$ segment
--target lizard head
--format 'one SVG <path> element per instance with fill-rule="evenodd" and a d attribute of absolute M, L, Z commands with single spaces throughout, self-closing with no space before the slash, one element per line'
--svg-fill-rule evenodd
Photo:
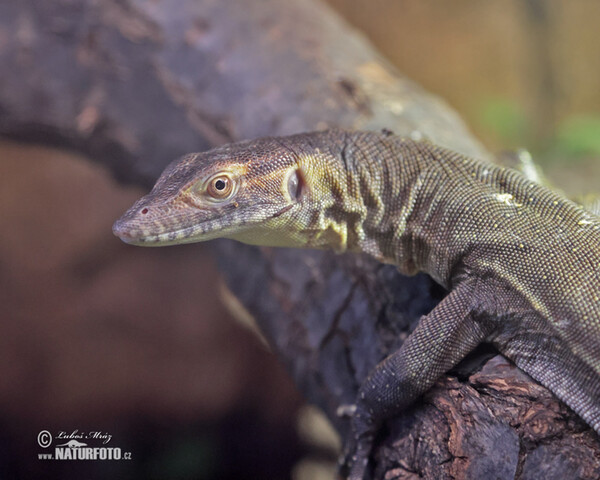
<path fill-rule="evenodd" d="M 302 237 L 305 224 L 310 221 L 310 212 L 317 200 L 309 184 L 315 183 L 314 172 L 319 169 L 312 168 L 307 155 L 298 155 L 286 146 L 285 139 L 266 138 L 219 147 L 207 152 L 187 155 L 171 163 L 161 175 L 151 192 L 136 202 L 113 226 L 113 233 L 127 243 L 146 246 L 159 246 L 204 241 L 220 237 L 231 238 L 247 243 L 270 246 L 306 246 L 306 239 Z"/>

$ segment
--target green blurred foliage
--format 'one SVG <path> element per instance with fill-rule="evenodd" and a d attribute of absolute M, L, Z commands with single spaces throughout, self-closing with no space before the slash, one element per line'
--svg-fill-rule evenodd
<path fill-rule="evenodd" d="M 477 115 L 479 123 L 493 138 L 495 144 L 503 145 L 507 148 L 518 148 L 528 144 L 531 137 L 531 130 L 525 112 L 518 103 L 508 98 L 492 97 L 481 100 L 478 105 L 477 110 Z"/>
<path fill-rule="evenodd" d="M 567 118 L 558 126 L 554 149 L 558 155 L 574 158 L 583 158 L 591 156 L 600 156 L 600 114 L 583 115 L 571 116 Z"/>
<path fill-rule="evenodd" d="M 555 134 L 544 146 L 536 143 L 535 132 L 523 108 L 515 101 L 508 98 L 491 97 L 483 100 L 477 105 L 477 117 L 484 136 L 490 137 L 492 145 L 501 145 L 507 149 L 526 148 L 534 153 L 536 162 L 543 164 L 548 162 L 565 163 L 571 163 L 575 161 L 592 161 L 589 159 L 600 158 L 600 114 L 576 115 L 569 116 L 558 124 Z M 538 148 L 531 148 L 537 144 Z"/>

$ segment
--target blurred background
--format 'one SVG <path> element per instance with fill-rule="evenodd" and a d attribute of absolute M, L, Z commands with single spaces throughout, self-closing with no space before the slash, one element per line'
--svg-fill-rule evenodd
<path fill-rule="evenodd" d="M 375 0 L 371 2 L 356 0 L 328 0 L 342 15 L 365 33 L 378 49 L 404 73 L 430 91 L 439 95 L 458 111 L 478 138 L 494 153 L 525 147 L 557 184 L 575 194 L 588 190 L 597 191 L 600 182 L 600 37 L 593 25 L 600 19 L 600 3 L 583 0 L 564 2 L 549 0 L 512 0 L 501 2 L 482 2 L 474 0 L 460 0 L 452 2 Z"/>
<path fill-rule="evenodd" d="M 220 301 L 220 279 L 208 244 L 158 249 L 127 247 L 111 235 L 111 223 L 144 191 L 119 184 L 101 166 L 70 152 L 0 140 L 0 396 L 0 478 L 61 478 L 288 479 L 310 447 L 298 434 L 297 417 L 303 403 L 281 366 L 252 332 L 238 324 Z M 587 0 L 456 1 L 328 0 L 332 7 L 359 29 L 406 75 L 449 102 L 492 153 L 526 147 L 554 183 L 573 195 L 600 190 L 600 43 L 597 27 L 600 17 L 600 3 Z M 112 444 L 132 453 L 132 462 L 39 462 L 37 433 L 42 431 L 100 431 L 112 434 Z"/>

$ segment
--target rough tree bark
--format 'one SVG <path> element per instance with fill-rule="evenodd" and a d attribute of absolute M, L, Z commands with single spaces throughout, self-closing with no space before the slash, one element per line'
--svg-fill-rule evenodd
<path fill-rule="evenodd" d="M 237 139 L 284 134 L 333 126 L 368 129 L 387 128 L 404 135 L 421 135 L 465 153 L 484 158 L 490 158 L 449 108 L 395 71 L 360 37 L 317 0 L 187 0 L 23 1 L 0 2 L 0 133 L 11 138 L 57 144 L 81 150 L 106 166 L 121 180 L 149 185 L 173 157 Z M 363 256 L 242 246 L 225 241 L 215 245 L 230 289 L 254 317 L 306 397 L 322 408 L 343 436 L 348 422 L 335 416 L 338 405 L 352 403 L 359 384 L 375 364 L 400 345 L 422 314 L 427 313 L 445 294 L 424 275 L 408 278 Z M 562 403 L 499 355 L 484 362 L 472 362 L 443 377 L 413 408 L 389 423 L 374 454 L 377 478 L 497 478 L 596 479 L 600 477 L 600 443 L 597 436 Z"/>

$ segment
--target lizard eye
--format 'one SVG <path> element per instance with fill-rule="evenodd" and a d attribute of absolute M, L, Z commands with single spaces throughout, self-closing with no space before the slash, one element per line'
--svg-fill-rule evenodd
<path fill-rule="evenodd" d="M 224 200 L 230 198 L 234 192 L 234 181 L 228 174 L 220 173 L 215 176 L 209 180 L 207 187 L 207 192 L 209 196 L 216 200 Z"/>

